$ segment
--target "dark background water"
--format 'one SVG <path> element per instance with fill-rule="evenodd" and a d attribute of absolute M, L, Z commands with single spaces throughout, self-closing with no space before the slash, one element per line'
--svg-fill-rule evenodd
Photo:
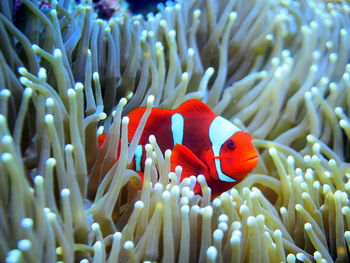
<path fill-rule="evenodd" d="M 141 14 L 145 15 L 150 12 L 156 13 L 158 4 L 168 2 L 165 0 L 124 0 L 128 3 L 130 12 L 136 15 Z M 109 19 L 113 15 L 114 11 L 115 4 L 118 3 L 118 0 L 92 0 L 94 4 L 94 8 L 100 18 L 105 19 Z M 13 0 L 13 13 L 14 23 L 19 22 L 16 20 L 22 20 L 23 16 L 25 16 L 25 7 L 21 0 Z M 39 7 L 42 10 L 51 8 L 50 4 L 48 0 L 41 0 Z M 82 0 L 75 0 L 76 3 L 80 3 Z"/>
<path fill-rule="evenodd" d="M 140 13 L 142 14 L 146 14 L 150 12 L 154 12 L 157 10 L 156 7 L 158 3 L 164 3 L 167 1 L 163 0 L 127 0 L 128 4 L 129 2 L 129 7 L 132 13 L 136 14 Z"/>

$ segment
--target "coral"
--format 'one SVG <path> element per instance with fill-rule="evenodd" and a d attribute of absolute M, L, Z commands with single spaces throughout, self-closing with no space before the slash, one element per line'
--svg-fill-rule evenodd
<path fill-rule="evenodd" d="M 109 20 L 98 19 L 91 1 L 48 1 L 45 5 L 30 0 L 0 1 L 0 182 L 0 262 L 135 262 L 144 261 L 183 262 L 314 262 L 347 262 L 350 255 L 350 210 L 349 205 L 350 183 L 350 122 L 349 5 L 347 1 L 324 2 L 320 1 L 259 0 L 253 1 L 231 0 L 181 1 L 159 5 L 157 14 L 132 15 L 122 8 L 118 9 Z M 253 135 L 260 157 L 259 165 L 241 184 L 211 201 L 211 191 L 202 175 L 180 181 L 181 166 L 170 172 L 170 150 L 162 154 L 153 135 L 149 138 L 143 185 L 136 172 L 129 168 L 139 138 L 152 106 L 170 109 L 191 98 L 203 100 L 217 113 Z M 128 111 L 140 106 L 148 106 L 131 144 L 127 142 Z M 108 133 L 105 143 L 98 150 L 97 139 L 101 133 Z M 203 196 L 194 195 L 192 190 L 197 180 L 201 186 Z M 119 143 L 122 155 L 116 163 L 115 158 Z"/>

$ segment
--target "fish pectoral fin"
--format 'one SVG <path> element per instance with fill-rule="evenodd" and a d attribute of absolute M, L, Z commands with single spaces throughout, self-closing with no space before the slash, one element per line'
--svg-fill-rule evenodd
<path fill-rule="evenodd" d="M 198 174 L 208 175 L 209 173 L 207 166 L 188 148 L 185 146 L 180 144 L 176 144 L 172 152 L 171 157 L 171 170 L 173 170 L 174 171 L 176 166 L 180 165 L 182 167 L 182 171 L 181 180 L 184 178 L 189 177 L 193 175 L 197 176 Z"/>

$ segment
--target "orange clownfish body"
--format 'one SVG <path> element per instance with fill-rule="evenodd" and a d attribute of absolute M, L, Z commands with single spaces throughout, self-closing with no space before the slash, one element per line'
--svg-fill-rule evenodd
<path fill-rule="evenodd" d="M 252 138 L 248 133 L 241 130 L 230 122 L 223 118 L 214 114 L 207 105 L 198 100 L 188 100 L 174 110 L 166 110 L 157 108 L 153 108 L 151 113 L 147 121 L 134 156 L 133 167 L 137 172 L 142 172 L 144 168 L 145 154 L 144 146 L 149 142 L 149 136 L 154 135 L 160 148 L 163 153 L 168 149 L 172 149 L 171 160 L 171 170 L 174 171 L 176 166 L 182 165 L 182 173 L 181 180 L 192 175 L 196 176 L 200 174 L 204 175 L 208 185 L 211 189 L 213 198 L 228 190 L 241 181 L 256 165 L 258 161 L 258 154 L 252 144 Z M 130 143 L 133 136 L 146 108 L 142 107 L 132 111 L 127 115 L 129 118 L 128 138 Z M 201 194 L 200 187 L 197 183 L 194 189 L 195 194 Z M 104 137 L 100 138 L 99 145 L 102 145 Z"/>

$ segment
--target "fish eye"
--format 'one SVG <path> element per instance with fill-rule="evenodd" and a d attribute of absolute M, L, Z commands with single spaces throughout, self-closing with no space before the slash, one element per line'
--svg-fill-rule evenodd
<path fill-rule="evenodd" d="M 234 141 L 230 139 L 230 140 L 227 141 L 227 145 L 230 149 L 234 149 L 236 146 Z"/>

